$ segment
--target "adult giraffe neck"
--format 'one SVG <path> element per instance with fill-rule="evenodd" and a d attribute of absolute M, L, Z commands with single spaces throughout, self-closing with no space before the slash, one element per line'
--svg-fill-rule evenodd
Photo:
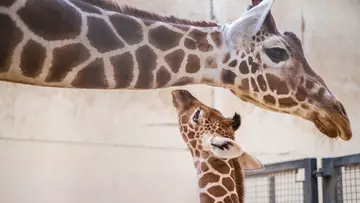
<path fill-rule="evenodd" d="M 137 16 L 105 9 L 81 0 L 60 1 L 56 0 L 40 1 L 16 0 L 5 3 L 0 3 L 0 28 L 5 31 L 0 42 L 0 80 L 12 82 L 44 86 L 72 88 L 121 89 L 152 89 L 191 84 L 199 84 L 204 83 L 213 85 L 218 83 L 219 64 L 224 54 L 222 47 L 223 37 L 219 26 L 212 24 L 205 24 L 201 26 L 194 23 L 179 21 L 164 20 L 164 22 L 153 19 L 146 19 Z"/>

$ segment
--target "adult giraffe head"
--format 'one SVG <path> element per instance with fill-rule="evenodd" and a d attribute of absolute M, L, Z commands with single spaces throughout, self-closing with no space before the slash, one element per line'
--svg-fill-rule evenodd
<path fill-rule="evenodd" d="M 277 28 L 274 20 L 270 12 L 274 0 L 252 0 L 253 4 L 242 17 L 232 22 L 222 26 L 224 36 L 229 52 L 223 57 L 223 67 L 221 78 L 224 83 L 227 83 L 224 88 L 229 88 L 234 94 L 243 100 L 256 105 L 262 108 L 278 112 L 288 113 L 312 121 L 321 132 L 332 138 L 340 137 L 344 140 L 349 140 L 352 136 L 352 132 L 347 114 L 342 104 L 333 95 L 322 78 L 314 72 L 305 58 L 300 39 L 293 32 L 285 32 L 281 33 Z"/>

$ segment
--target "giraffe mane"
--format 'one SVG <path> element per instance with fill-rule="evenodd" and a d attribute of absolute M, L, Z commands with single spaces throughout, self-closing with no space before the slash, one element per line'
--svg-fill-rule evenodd
<path fill-rule="evenodd" d="M 239 201 L 240 203 L 244 202 L 244 196 L 245 192 L 244 183 L 244 173 L 241 171 L 243 170 L 240 163 L 239 158 L 234 158 L 232 160 L 234 164 L 235 183 L 236 187 L 236 191 L 238 195 Z"/>
<path fill-rule="evenodd" d="M 194 21 L 176 17 L 172 15 L 167 16 L 158 14 L 156 13 L 143 10 L 127 5 L 120 5 L 120 3 L 116 0 L 80 0 L 82 1 L 98 7 L 127 15 L 128 15 L 139 18 L 144 19 L 155 21 L 159 21 L 169 23 L 177 24 L 194 26 L 201 27 L 215 27 L 220 26 L 216 23 L 211 21 Z"/>

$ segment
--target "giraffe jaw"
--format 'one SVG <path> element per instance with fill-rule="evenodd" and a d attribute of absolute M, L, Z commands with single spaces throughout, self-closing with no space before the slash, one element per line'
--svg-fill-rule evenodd
<path fill-rule="evenodd" d="M 324 117 L 318 113 L 314 112 L 311 114 L 314 116 L 306 116 L 299 114 L 294 114 L 312 122 L 316 127 L 319 131 L 330 138 L 335 138 L 339 137 L 343 140 L 346 141 L 350 140 L 352 136 L 351 129 L 348 118 L 339 114 L 331 115 L 324 114 Z M 230 91 L 237 96 L 242 100 L 253 104 L 259 107 L 270 111 L 291 114 L 288 112 L 273 108 L 272 107 L 262 103 L 245 94 L 239 94 L 232 90 Z"/>

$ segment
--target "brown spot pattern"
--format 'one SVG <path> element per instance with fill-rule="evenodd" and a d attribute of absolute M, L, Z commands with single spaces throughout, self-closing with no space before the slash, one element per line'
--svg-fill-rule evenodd
<path fill-rule="evenodd" d="M 196 42 L 194 40 L 187 38 L 186 38 L 184 42 L 185 47 L 191 50 L 195 50 L 196 48 Z"/>
<path fill-rule="evenodd" d="M 222 79 L 223 83 L 228 84 L 234 84 L 236 76 L 236 74 L 229 70 L 223 69 L 221 71 L 221 81 Z"/>
<path fill-rule="evenodd" d="M 223 187 L 219 185 L 215 185 L 215 186 L 209 188 L 208 191 L 211 194 L 216 197 L 220 197 L 224 196 L 227 192 Z"/>
<path fill-rule="evenodd" d="M 141 25 L 134 19 L 130 17 L 123 15 L 113 15 L 109 17 L 109 18 L 116 31 L 121 37 L 124 40 L 129 44 L 131 45 L 136 44 L 141 42 L 143 38 L 143 31 Z"/>
<path fill-rule="evenodd" d="M 68 73 L 70 71 L 75 67 L 79 65 L 85 61 L 90 57 L 89 51 L 87 50 L 85 46 L 79 43 L 75 43 L 77 44 L 72 44 L 64 46 L 65 47 L 55 48 L 53 52 L 53 59 L 52 66 L 49 71 L 49 75 L 47 77 L 45 81 L 48 82 L 59 82 L 63 80 Z"/>
<path fill-rule="evenodd" d="M 233 180 L 229 177 L 225 178 L 223 178 L 222 181 L 222 183 L 228 191 L 233 191 L 235 189 L 235 185 Z"/>
<path fill-rule="evenodd" d="M 231 56 L 229 52 L 226 54 L 225 55 L 223 59 L 223 63 L 227 63 L 229 60 Z"/>
<path fill-rule="evenodd" d="M 263 98 L 265 102 L 271 104 L 271 105 L 275 105 L 276 100 L 275 99 L 272 95 L 265 95 Z"/>
<path fill-rule="evenodd" d="M 257 80 L 258 83 L 260 88 L 262 91 L 266 91 L 267 89 L 266 83 L 264 77 L 262 75 L 258 75 Z"/>
<path fill-rule="evenodd" d="M 133 73 L 134 64 L 133 57 L 129 52 L 127 52 L 121 55 L 117 55 L 110 58 L 110 61 L 113 66 L 114 70 L 114 75 L 116 83 L 116 88 L 124 88 L 129 86 L 134 78 Z"/>
<path fill-rule="evenodd" d="M 325 92 L 326 91 L 324 87 L 321 87 L 319 90 L 317 95 L 319 99 L 323 99 Z"/>
<path fill-rule="evenodd" d="M 244 78 L 246 79 L 242 79 L 241 84 L 241 88 L 240 89 L 246 92 L 249 92 L 250 89 L 249 80 L 248 78 Z"/>
<path fill-rule="evenodd" d="M 185 52 L 183 50 L 179 49 L 165 56 L 165 60 L 170 67 L 173 72 L 176 73 L 177 73 L 180 68 L 180 67 L 185 55 Z"/>
<path fill-rule="evenodd" d="M 250 55 L 248 58 L 248 64 L 251 65 L 252 65 L 253 61 L 253 59 Z"/>
<path fill-rule="evenodd" d="M 163 66 L 161 66 L 157 73 L 156 77 L 157 83 L 157 87 L 162 87 L 166 86 L 166 84 L 170 81 L 171 77 L 171 75 L 167 69 Z"/>
<path fill-rule="evenodd" d="M 296 106 L 299 104 L 290 97 L 286 98 L 282 98 L 278 99 L 278 100 L 280 107 L 290 108 L 294 106 Z"/>
<path fill-rule="evenodd" d="M 254 93 L 255 92 L 259 92 L 259 89 L 256 83 L 254 78 L 251 78 L 251 84 L 253 88 Z"/>
<path fill-rule="evenodd" d="M 174 82 L 172 86 L 182 86 L 193 83 L 194 81 L 192 78 L 188 77 L 183 77 L 179 79 Z"/>
<path fill-rule="evenodd" d="M 308 80 L 306 80 L 306 88 L 311 89 L 314 87 L 314 83 Z"/>
<path fill-rule="evenodd" d="M 195 133 L 192 131 L 191 130 L 188 134 L 188 138 L 190 139 L 194 139 Z"/>
<path fill-rule="evenodd" d="M 6 7 L 10 7 L 15 1 L 16 0 L 3 0 L 0 2 L 0 6 Z"/>
<path fill-rule="evenodd" d="M 228 64 L 230 65 L 228 66 L 232 67 L 236 67 L 237 65 L 237 60 L 234 60 Z"/>
<path fill-rule="evenodd" d="M 251 71 L 252 73 L 256 73 L 259 69 L 259 65 L 256 63 L 252 63 L 251 67 Z"/>
<path fill-rule="evenodd" d="M 101 11 L 100 13 L 99 9 L 92 5 L 80 0 L 71 0 L 71 1 L 76 7 L 85 12 L 90 13 L 101 14 Z"/>
<path fill-rule="evenodd" d="M 124 47 L 124 43 L 120 41 L 112 31 L 105 21 L 102 19 L 94 17 L 88 17 L 88 31 L 87 36 L 92 46 L 102 53 L 117 49 Z"/>
<path fill-rule="evenodd" d="M 149 46 L 145 45 L 136 50 L 135 55 L 136 53 L 136 59 L 138 63 L 139 74 L 138 77 L 135 87 L 138 88 L 144 88 L 146 89 L 151 88 L 153 81 L 154 75 L 153 77 L 152 71 L 156 68 L 156 64 L 157 56 L 153 50 L 149 47 Z"/>
<path fill-rule="evenodd" d="M 217 32 L 213 32 L 212 34 L 211 32 L 211 37 L 215 45 L 219 48 L 221 46 L 222 34 L 223 33 Z"/>
<path fill-rule="evenodd" d="M 10 66 L 12 59 L 13 52 L 16 46 L 21 40 L 23 36 L 21 31 L 17 28 L 14 22 L 7 16 L 3 14 L 0 14 L 0 23 L 2 30 L 1 28 L 0 47 L 0 72 L 7 72 L 10 67 Z M 6 1 L 2 3 L 11 3 L 10 1 Z"/>
<path fill-rule="evenodd" d="M 255 57 L 256 57 L 258 65 L 259 64 L 263 63 L 262 62 L 259 52 L 258 52 Z M 264 70 L 265 69 L 265 65 L 263 65 Z"/>
<path fill-rule="evenodd" d="M 73 82 L 72 83 L 73 87 L 84 88 L 105 88 L 108 86 L 104 70 L 104 63 L 102 59 L 100 58 L 95 59 L 95 60 L 78 72 L 77 76 Z"/>
<path fill-rule="evenodd" d="M 295 95 L 296 99 L 299 101 L 305 101 L 305 99 L 307 95 L 307 94 L 304 88 L 303 87 L 299 87 Z"/>
<path fill-rule="evenodd" d="M 201 163 L 200 168 L 202 172 L 205 172 L 209 170 L 209 168 L 206 163 L 202 162 Z M 202 154 L 204 154 L 203 152 Z"/>
<path fill-rule="evenodd" d="M 284 94 L 288 94 L 289 92 L 288 86 L 287 86 L 286 82 L 281 80 L 281 79 L 276 76 L 272 74 L 266 74 L 266 79 L 267 77 L 268 84 L 271 90 L 271 91 L 275 92 L 276 89 L 277 94 L 281 95 Z"/>
<path fill-rule="evenodd" d="M 211 197 L 206 193 L 200 193 L 200 202 L 214 202 L 214 199 Z"/>
<path fill-rule="evenodd" d="M 211 166 L 212 168 L 216 170 L 220 173 L 225 174 L 229 174 L 230 170 L 229 166 L 223 161 L 219 159 L 213 158 L 215 157 L 210 157 L 208 161 L 208 162 Z"/>
<path fill-rule="evenodd" d="M 34 0 L 30 1 L 26 1 L 26 5 L 19 10 L 18 14 L 21 19 L 28 27 L 32 31 L 37 35 L 42 37 L 46 40 L 55 40 L 72 39 L 76 37 L 80 34 L 81 28 L 81 17 L 79 13 L 73 7 L 69 5 L 64 1 L 51 1 Z"/>
<path fill-rule="evenodd" d="M 242 61 L 239 66 L 239 71 L 243 74 L 248 74 L 249 73 L 249 69 L 246 63 L 246 61 Z"/>
<path fill-rule="evenodd" d="M 164 26 L 160 26 L 158 27 L 153 29 L 149 31 L 148 38 L 149 36 L 149 42 L 157 48 L 163 51 L 170 49 L 179 45 L 179 42 L 182 36 L 181 34 L 168 29 Z"/>
<path fill-rule="evenodd" d="M 186 67 L 186 72 L 191 73 L 197 73 L 195 72 L 199 71 L 200 67 L 200 58 L 197 56 L 193 54 L 190 54 L 188 57 Z"/>
<path fill-rule="evenodd" d="M 217 175 L 212 173 L 207 173 L 203 175 L 199 180 L 199 184 L 200 188 L 204 188 L 207 184 L 212 183 L 218 182 L 220 180 L 220 176 Z"/>
<path fill-rule="evenodd" d="M 206 58 L 205 61 L 205 67 L 208 68 L 212 69 L 216 69 L 217 67 L 218 66 L 216 60 L 212 57 L 210 56 Z"/>
<path fill-rule="evenodd" d="M 36 42 L 30 39 L 24 47 L 21 56 L 21 60 L 20 67 L 22 71 L 23 74 L 28 77 L 34 78 L 36 77 L 41 73 L 44 62 L 46 55 L 46 50 L 43 46 Z"/>
<path fill-rule="evenodd" d="M 213 50 L 213 49 L 212 45 L 210 45 L 207 39 L 207 33 L 201 31 L 194 29 L 196 30 L 191 31 L 189 35 L 189 37 L 193 38 L 195 40 L 199 50 L 205 52 L 207 52 Z"/>

